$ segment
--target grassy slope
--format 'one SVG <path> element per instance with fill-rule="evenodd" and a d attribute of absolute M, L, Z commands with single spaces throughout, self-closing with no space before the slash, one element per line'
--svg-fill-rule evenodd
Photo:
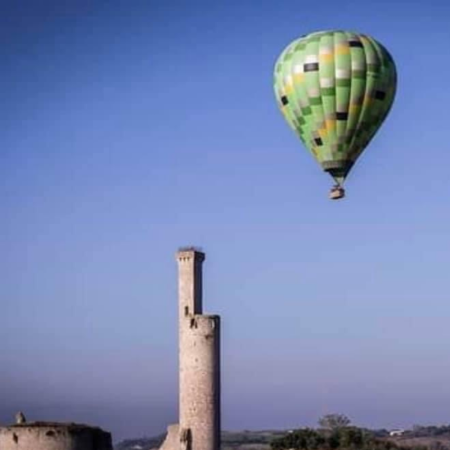
<path fill-rule="evenodd" d="M 430 449 L 437 450 L 450 450 L 450 434 L 445 434 L 447 435 L 443 435 L 432 437 L 412 437 L 404 436 L 392 438 L 389 438 L 390 441 L 394 442 L 399 445 L 404 446 L 410 447 L 415 446 L 425 446 Z"/>

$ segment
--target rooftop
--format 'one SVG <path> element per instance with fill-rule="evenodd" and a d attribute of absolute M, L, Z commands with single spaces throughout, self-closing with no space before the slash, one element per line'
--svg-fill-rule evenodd
<path fill-rule="evenodd" d="M 67 429 L 72 431 L 77 430 L 89 429 L 94 430 L 102 430 L 98 427 L 92 426 L 84 424 L 72 423 L 50 422 L 39 421 L 35 422 L 28 422 L 20 424 L 15 424 L 3 427 L 4 428 L 60 428 Z"/>

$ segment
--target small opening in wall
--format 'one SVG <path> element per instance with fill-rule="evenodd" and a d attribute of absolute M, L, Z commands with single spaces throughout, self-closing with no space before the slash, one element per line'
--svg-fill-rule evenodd
<path fill-rule="evenodd" d="M 13 433 L 13 439 L 15 443 L 18 443 L 19 439 L 16 433 Z"/>
<path fill-rule="evenodd" d="M 189 314 L 189 307 L 187 306 L 185 306 L 184 311 L 185 316 L 188 316 Z"/>
<path fill-rule="evenodd" d="M 55 432 L 51 430 L 50 430 L 46 432 L 46 436 L 54 436 L 55 434 Z"/>

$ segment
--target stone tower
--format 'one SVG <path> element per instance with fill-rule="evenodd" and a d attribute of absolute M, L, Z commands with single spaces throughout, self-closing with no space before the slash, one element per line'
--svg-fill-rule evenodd
<path fill-rule="evenodd" d="M 205 254 L 196 248 L 181 248 L 177 254 L 179 273 L 178 287 L 179 303 L 179 424 L 168 427 L 168 435 L 161 450 L 219 450 L 221 425 L 220 412 L 220 317 L 216 315 L 204 315 L 202 308 L 202 264 L 205 258 Z"/>

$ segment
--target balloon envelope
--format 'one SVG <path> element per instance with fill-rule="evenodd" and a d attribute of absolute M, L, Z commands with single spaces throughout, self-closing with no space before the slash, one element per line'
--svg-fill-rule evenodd
<path fill-rule="evenodd" d="M 352 32 L 340 31 L 323 31 L 304 36 L 294 41 L 282 52 L 275 65 L 274 82 L 275 93 L 280 108 L 285 118 L 322 167 L 326 171 L 335 179 L 338 184 L 342 184 L 353 165 L 375 134 L 391 109 L 395 95 L 397 78 L 395 64 L 389 52 L 379 43 L 369 36 Z"/>

